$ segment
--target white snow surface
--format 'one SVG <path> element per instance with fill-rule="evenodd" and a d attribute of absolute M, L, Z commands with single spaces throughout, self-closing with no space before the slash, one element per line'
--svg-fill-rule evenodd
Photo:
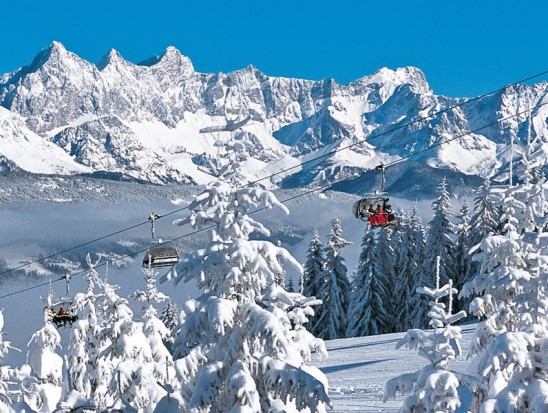
<path fill-rule="evenodd" d="M 35 173 L 56 174 L 54 173 L 65 174 L 90 172 L 91 169 L 75 162 L 65 151 L 54 144 L 44 139 L 33 132 L 25 125 L 20 116 L 0 106 L 0 156 L 3 156 L 24 170 Z"/>
<path fill-rule="evenodd" d="M 382 335 L 326 341 L 329 358 L 312 363 L 318 367 L 327 375 L 329 386 L 329 392 L 333 405 L 332 413 L 359 412 L 365 413 L 376 412 L 397 412 L 402 404 L 403 397 L 400 396 L 383 403 L 383 397 L 385 385 L 388 380 L 404 373 L 412 373 L 422 368 L 427 364 L 425 360 L 417 355 L 416 351 L 405 349 L 396 349 L 396 345 L 404 335 L 404 333 Z M 450 363 L 451 368 L 461 372 L 466 371 L 466 352 L 475 324 L 463 325 L 463 347 L 465 355 Z"/>

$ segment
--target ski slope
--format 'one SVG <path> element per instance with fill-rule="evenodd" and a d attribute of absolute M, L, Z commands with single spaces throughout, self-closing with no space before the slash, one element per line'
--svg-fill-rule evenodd
<path fill-rule="evenodd" d="M 404 333 L 392 334 L 326 341 L 329 358 L 312 363 L 327 375 L 329 386 L 329 393 L 333 406 L 332 413 L 357 412 L 363 413 L 378 412 L 397 412 L 402 403 L 403 397 L 389 400 L 383 404 L 384 385 L 388 380 L 401 374 L 413 372 L 420 369 L 426 365 L 426 360 L 418 356 L 416 352 L 404 348 L 396 349 L 397 343 Z M 459 371 L 464 371 L 468 346 L 475 324 L 468 324 L 463 326 L 463 337 L 462 344 L 464 355 L 454 361 L 449 366 Z"/>

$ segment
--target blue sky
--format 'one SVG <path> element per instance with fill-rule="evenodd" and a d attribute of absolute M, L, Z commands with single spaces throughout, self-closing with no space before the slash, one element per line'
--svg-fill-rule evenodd
<path fill-rule="evenodd" d="M 137 63 L 173 45 L 192 60 L 196 70 L 202 72 L 228 72 L 252 64 L 267 75 L 315 79 L 332 78 L 343 84 L 374 72 L 382 67 L 396 68 L 410 65 L 420 67 L 435 93 L 456 97 L 476 96 L 548 69 L 548 6 L 542 1 L 524 0 L 520 1 L 462 0 L 458 1 L 362 0 L 313 1 L 303 0 L 251 1 L 247 0 L 219 1 L 158 0 L 154 1 L 96 0 L 92 2 L 44 0 L 22 0 L 3 7 L 7 14 L 2 20 L 0 47 L 0 73 L 8 72 L 30 63 L 36 54 L 55 40 L 62 42 L 66 48 L 95 63 L 113 47 L 128 60 Z"/>

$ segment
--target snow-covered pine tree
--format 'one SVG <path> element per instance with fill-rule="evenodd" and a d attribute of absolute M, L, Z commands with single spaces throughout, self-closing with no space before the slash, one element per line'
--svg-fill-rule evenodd
<path fill-rule="evenodd" d="M 398 331 L 397 327 L 399 311 L 402 304 L 401 298 L 394 294 L 398 280 L 395 270 L 395 260 L 394 249 L 392 245 L 392 230 L 388 228 L 379 231 L 376 246 L 376 259 L 379 266 L 380 272 L 383 276 L 383 280 L 384 288 L 378 293 L 385 293 L 380 298 L 385 311 L 388 315 L 388 323 L 386 326 L 387 329 L 381 333 L 390 333 Z"/>
<path fill-rule="evenodd" d="M 525 231 L 546 231 L 547 228 L 548 202 L 546 198 L 545 185 L 546 181 L 542 173 L 536 176 L 531 175 L 528 183 L 521 188 L 517 188 L 515 192 L 517 192 L 516 197 L 524 202 L 525 206 Z"/>
<path fill-rule="evenodd" d="M 410 258 L 409 244 L 408 243 L 410 218 L 406 211 L 398 210 L 398 230 L 393 232 L 391 237 L 393 253 L 392 259 L 393 265 L 393 273 L 395 274 L 394 297 L 401 297 L 400 302 L 395 315 L 396 320 L 395 327 L 396 331 L 404 331 L 411 327 L 407 325 L 410 309 L 407 305 L 400 305 L 404 302 L 407 303 L 410 298 L 411 292 L 411 286 L 407 291 L 407 286 L 409 282 L 408 278 L 411 274 L 405 269 Z"/>
<path fill-rule="evenodd" d="M 438 255 L 441 259 L 440 274 L 441 282 L 447 283 L 449 279 L 455 279 L 455 262 L 452 236 L 455 232 L 454 227 L 450 220 L 451 215 L 450 211 L 451 207 L 449 195 L 445 178 L 438 187 L 438 198 L 432 203 L 433 211 L 433 216 L 428 226 L 426 240 L 426 254 L 425 256 L 426 268 L 435 268 Z M 433 278 L 432 282 L 425 285 L 433 285 Z"/>
<path fill-rule="evenodd" d="M 460 341 L 461 337 L 461 327 L 452 325 L 466 316 L 464 310 L 454 315 L 451 311 L 453 297 L 458 291 L 452 287 L 452 281 L 440 288 L 440 258 L 436 266 L 436 287 L 432 289 L 426 286 L 419 288 L 417 292 L 430 297 L 429 326 L 434 329 L 426 331 L 418 329 L 408 330 L 406 334 L 397 344 L 397 348 L 404 347 L 417 350 L 419 355 L 426 359 L 429 364 L 417 372 L 405 374 L 389 380 L 385 386 L 384 402 L 399 392 L 403 394 L 411 393 L 404 401 L 400 412 L 422 412 L 426 413 L 443 412 L 455 412 L 463 404 L 458 389 L 462 381 L 473 383 L 473 378 L 459 374 L 449 369 L 449 362 L 461 353 Z M 448 298 L 447 304 L 440 301 L 444 297 Z"/>
<path fill-rule="evenodd" d="M 413 237 L 417 240 L 414 250 L 412 262 L 416 265 L 412 272 L 409 282 L 414 283 L 411 289 L 410 301 L 408 302 L 409 310 L 409 324 L 414 328 L 427 328 L 429 320 L 428 313 L 428 301 L 420 294 L 416 293 L 417 289 L 431 282 L 431 277 L 425 265 L 426 245 L 426 235 L 419 212 L 417 207 L 415 207 L 411 217 L 410 230 L 414 233 Z"/>
<path fill-rule="evenodd" d="M 103 320 L 102 330 L 100 334 L 109 344 L 101 353 L 100 358 L 103 362 L 102 379 L 97 392 L 101 396 L 100 405 L 112 409 L 117 409 L 121 406 L 126 410 L 132 407 L 136 410 L 141 410 L 152 407 L 166 394 L 164 389 L 158 381 L 167 376 L 165 360 L 155 361 L 153 351 L 149 341 L 143 330 L 143 323 L 133 321 L 133 313 L 127 300 L 119 296 L 116 291 L 118 287 L 110 284 L 104 280 L 100 280 L 99 284 L 102 294 L 102 299 L 99 304 Z M 147 280 L 152 291 L 138 292 L 137 296 L 147 299 L 158 298 L 162 294 L 154 290 L 155 286 L 153 281 Z M 161 341 L 160 337 L 151 337 L 153 342 Z M 169 354 L 166 348 L 160 357 Z"/>
<path fill-rule="evenodd" d="M 249 239 L 250 234 L 258 232 L 268 236 L 269 232 L 264 226 L 250 217 L 249 213 L 258 209 L 277 207 L 287 212 L 286 207 L 277 200 L 272 193 L 258 188 L 234 188 L 225 183 L 219 182 L 209 185 L 189 206 L 191 213 L 188 221 L 197 229 L 210 228 L 209 242 L 204 248 L 185 258 L 176 267 L 176 271 L 164 276 L 163 281 L 173 279 L 177 282 L 195 279 L 203 294 L 186 302 L 181 315 L 180 331 L 174 346 L 175 363 L 182 389 L 183 408 L 189 413 L 231 411 L 259 412 L 300 410 L 307 408 L 312 412 L 323 411 L 328 400 L 325 375 L 307 364 L 307 356 L 313 348 L 323 353 L 318 341 L 309 336 L 298 334 L 287 310 L 292 311 L 304 297 L 286 292 L 276 281 L 276 276 L 284 271 L 282 265 L 285 261 L 302 272 L 300 264 L 283 248 L 266 241 Z"/>
<path fill-rule="evenodd" d="M 376 246 L 376 240 L 374 232 L 367 228 L 362 239 L 361 247 L 362 247 L 357 268 L 354 276 L 352 280 L 352 284 L 348 316 L 348 324 L 346 334 L 347 337 L 356 337 L 380 334 L 388 331 L 392 322 L 382 300 L 387 294 L 386 280 L 379 264 Z"/>
<path fill-rule="evenodd" d="M 441 282 L 445 284 L 451 279 L 454 280 L 456 275 L 455 270 L 456 266 L 454 254 L 454 249 L 452 237 L 455 232 L 454 227 L 450 220 L 451 215 L 450 210 L 451 206 L 446 181 L 444 178 L 438 187 L 438 198 L 432 203 L 433 211 L 433 216 L 428 226 L 426 237 L 426 244 L 423 276 L 427 278 L 419 280 L 424 285 L 433 285 L 434 281 L 432 275 L 431 269 L 436 267 L 437 257 L 441 258 L 440 273 Z M 423 298 L 421 307 L 427 305 Z M 421 329 L 426 326 L 420 324 Z"/>
<path fill-rule="evenodd" d="M 332 228 L 328 236 L 328 242 L 324 250 L 325 262 L 324 271 L 318 276 L 323 280 L 319 290 L 317 298 L 322 300 L 322 306 L 319 317 L 310 331 L 315 335 L 323 339 L 329 339 L 344 338 L 347 327 L 347 315 L 351 289 L 347 274 L 347 269 L 344 258 L 339 252 L 350 243 L 342 237 L 342 230 L 339 218 L 332 221 Z"/>
<path fill-rule="evenodd" d="M 10 397 L 10 389 L 9 391 L 10 382 L 16 374 L 15 370 L 8 366 L 5 366 L 1 364 L 8 353 L 11 346 L 9 341 L 5 340 L 4 323 L 4 319 L 3 310 L 0 310 L 0 413 L 11 413 L 15 411 L 12 407 L 12 401 Z"/>
<path fill-rule="evenodd" d="M 471 217 L 470 221 L 469 240 L 468 242 L 472 250 L 469 252 L 471 256 L 469 263 L 470 266 L 469 273 L 472 277 L 477 274 L 479 267 L 479 260 L 473 259 L 474 255 L 481 253 L 481 241 L 490 234 L 499 234 L 501 229 L 501 217 L 502 211 L 499 202 L 499 194 L 492 191 L 489 179 L 486 179 L 477 191 L 478 195 L 474 198 L 474 212 Z M 461 290 L 461 296 L 465 291 Z"/>
<path fill-rule="evenodd" d="M 109 411 L 122 408 L 126 411 L 153 407 L 167 393 L 158 383 L 166 374 L 166 365 L 163 359 L 160 368 L 155 361 L 149 340 L 143 332 L 143 323 L 133 322 L 133 313 L 127 302 L 116 293 L 116 287 L 101 279 L 95 268 L 98 263 L 93 263 L 88 254 L 87 262 L 90 269 L 86 275 L 87 292 L 75 295 L 74 306 L 78 319 L 73 325 L 67 357 L 69 372 L 69 390 L 63 401 L 59 406 L 64 409 L 84 408 L 94 410 Z M 140 295 L 149 298 L 161 294 L 154 290 L 155 285 L 151 282 L 146 292 Z M 151 338 L 155 343 L 159 338 L 151 333 Z M 170 353 L 166 351 L 160 357 Z M 172 369 L 171 374 L 175 375 Z"/>
<path fill-rule="evenodd" d="M 548 278 L 548 238 L 543 233 L 538 243 L 543 245 L 542 258 L 535 258 L 536 263 L 530 279 L 520 279 L 520 292 L 514 298 L 517 317 L 515 330 L 501 332 L 493 337 L 485 349 L 473 363 L 481 380 L 477 390 L 474 394 L 474 409 L 487 413 L 495 413 L 504 411 L 535 412 L 548 411 L 548 360 L 546 356 L 548 331 L 546 323 L 546 316 L 548 308 L 548 295 L 546 289 Z M 545 268 L 541 274 L 540 267 Z"/>
<path fill-rule="evenodd" d="M 421 295 L 416 293 L 416 289 L 425 284 L 420 284 L 421 278 L 424 274 L 423 269 L 425 249 L 425 232 L 422 222 L 420 212 L 415 204 L 412 213 L 408 220 L 404 219 L 402 222 L 401 238 L 399 250 L 397 255 L 398 263 L 396 267 L 398 269 L 396 293 L 394 295 L 397 297 L 402 297 L 400 305 L 400 310 L 396 317 L 400 321 L 397 331 L 405 331 L 410 328 L 415 328 L 427 325 L 428 320 L 427 316 L 428 308 L 419 306 L 423 303 Z"/>
<path fill-rule="evenodd" d="M 464 202 L 459 214 L 459 218 L 460 222 L 457 225 L 455 251 L 454 249 L 456 269 L 454 282 L 455 288 L 460 292 L 465 284 L 472 279 L 474 274 L 471 274 L 471 259 L 469 251 L 472 246 L 470 243 L 470 225 L 469 206 L 467 202 Z M 455 311 L 468 310 L 468 306 L 470 302 L 470 298 L 459 295 L 459 299 L 455 303 Z"/>
<path fill-rule="evenodd" d="M 292 277 L 289 277 L 287 280 L 285 288 L 288 292 L 295 292 L 295 286 L 294 281 Z"/>
<path fill-rule="evenodd" d="M 482 259 L 478 274 L 469 282 L 465 284 L 464 289 L 468 295 L 472 294 L 476 296 L 470 306 L 470 311 L 480 317 L 487 317 L 478 326 L 472 348 L 473 353 L 482 352 L 491 342 L 493 337 L 505 331 L 514 331 L 516 327 L 515 323 L 516 315 L 513 299 L 518 292 L 520 280 L 531 276 L 527 268 L 526 253 L 521 237 L 517 230 L 518 220 L 514 215 L 517 210 L 523 210 L 524 205 L 517 201 L 511 195 L 504 198 L 503 229 L 503 235 L 488 235 L 481 243 L 481 253 L 476 256 Z"/>
<path fill-rule="evenodd" d="M 19 373 L 22 378 L 22 394 L 25 401 L 35 412 L 42 413 L 49 413 L 53 411 L 61 398 L 62 388 L 63 358 L 55 351 L 60 347 L 61 337 L 56 328 L 53 326 L 48 306 L 44 310 L 44 323 L 43 327 L 34 333 L 28 344 L 27 363 L 21 368 Z"/>
<path fill-rule="evenodd" d="M 318 229 L 314 228 L 311 240 L 308 249 L 303 271 L 303 277 L 302 292 L 305 297 L 318 297 L 321 286 L 323 282 L 323 278 L 321 278 L 325 264 L 325 259 L 323 249 L 323 245 L 320 239 L 320 235 Z M 310 319 L 308 325 L 310 331 L 319 318 L 322 310 L 322 306 L 317 306 L 315 309 L 315 314 Z"/>
<path fill-rule="evenodd" d="M 86 292 L 75 294 L 73 306 L 78 319 L 73 325 L 70 336 L 70 340 L 66 357 L 68 369 L 69 383 L 68 393 L 60 406 L 66 409 L 74 409 L 78 407 L 86 406 L 93 409 L 100 404 L 94 401 L 102 397 L 96 397 L 102 378 L 104 362 L 99 357 L 108 344 L 101 335 L 102 326 L 97 307 L 102 298 L 100 293 L 95 291 L 95 287 L 100 282 L 99 275 L 95 268 L 97 264 L 92 262 L 89 253 L 86 258 L 89 269 L 85 276 L 87 287 Z"/>
<path fill-rule="evenodd" d="M 167 304 L 162 311 L 160 318 L 163 324 L 167 327 L 170 332 L 168 336 L 164 340 L 164 344 L 168 350 L 172 353 L 172 347 L 175 340 L 175 336 L 177 335 L 177 329 L 179 325 L 179 311 L 176 305 L 171 302 L 171 299 Z"/>
<path fill-rule="evenodd" d="M 495 234 L 500 233 L 501 225 L 501 218 L 502 211 L 499 202 L 499 194 L 492 191 L 490 182 L 487 178 L 477 190 L 478 195 L 474 198 L 474 212 L 470 221 L 470 233 L 472 246 L 478 244 L 490 233 Z"/>
<path fill-rule="evenodd" d="M 167 300 L 170 298 L 158 290 L 156 283 L 156 278 L 157 274 L 153 269 L 145 268 L 143 270 L 145 278 L 146 290 L 142 291 L 137 291 L 134 295 L 136 299 L 144 303 L 142 318 L 142 328 L 152 352 L 152 359 L 150 365 L 146 370 L 141 371 L 141 386 L 146 386 L 146 389 L 149 393 L 148 399 L 150 404 L 157 404 L 160 398 L 165 395 L 164 387 L 175 389 L 177 388 L 173 359 L 171 354 L 163 342 L 170 336 L 171 331 L 157 316 L 157 311 L 153 303 L 159 303 Z M 151 384 L 146 384 L 149 382 L 154 382 Z M 161 389 L 156 386 L 161 386 Z"/>

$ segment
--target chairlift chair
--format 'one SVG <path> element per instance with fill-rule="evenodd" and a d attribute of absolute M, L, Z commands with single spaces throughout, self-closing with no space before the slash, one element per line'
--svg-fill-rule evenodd
<path fill-rule="evenodd" d="M 156 268 L 171 267 L 177 264 L 179 260 L 179 255 L 175 243 L 171 240 L 165 241 L 155 238 L 154 229 L 154 221 L 160 217 L 159 215 L 152 213 L 148 219 L 151 225 L 152 242 L 158 245 L 150 246 L 147 250 L 144 257 L 142 265 L 143 268 Z"/>
<path fill-rule="evenodd" d="M 356 218 L 369 223 L 372 228 L 380 228 L 394 225 L 398 221 L 392 211 L 387 212 L 383 209 L 389 203 L 389 194 L 384 192 L 385 176 L 385 164 L 381 164 L 375 168 L 381 170 L 381 188 L 373 193 L 367 194 L 362 198 L 354 203 L 352 209 L 353 214 Z M 379 213 L 375 208 L 375 206 L 382 205 L 383 211 Z M 374 213 L 369 209 L 373 206 Z"/>
<path fill-rule="evenodd" d="M 168 241 L 174 244 L 171 246 L 157 246 L 148 248 L 144 258 L 142 266 L 146 268 L 157 268 L 174 266 L 178 263 L 179 259 L 178 253 L 173 241 Z"/>
<path fill-rule="evenodd" d="M 72 306 L 74 302 L 73 298 L 69 294 L 69 284 L 71 276 L 70 274 L 66 274 L 63 278 L 65 279 L 66 285 L 66 295 L 58 298 L 54 303 L 48 302 L 48 309 L 51 315 L 51 319 L 54 325 L 58 328 L 62 327 L 71 326 L 79 317 L 72 312 Z"/>

